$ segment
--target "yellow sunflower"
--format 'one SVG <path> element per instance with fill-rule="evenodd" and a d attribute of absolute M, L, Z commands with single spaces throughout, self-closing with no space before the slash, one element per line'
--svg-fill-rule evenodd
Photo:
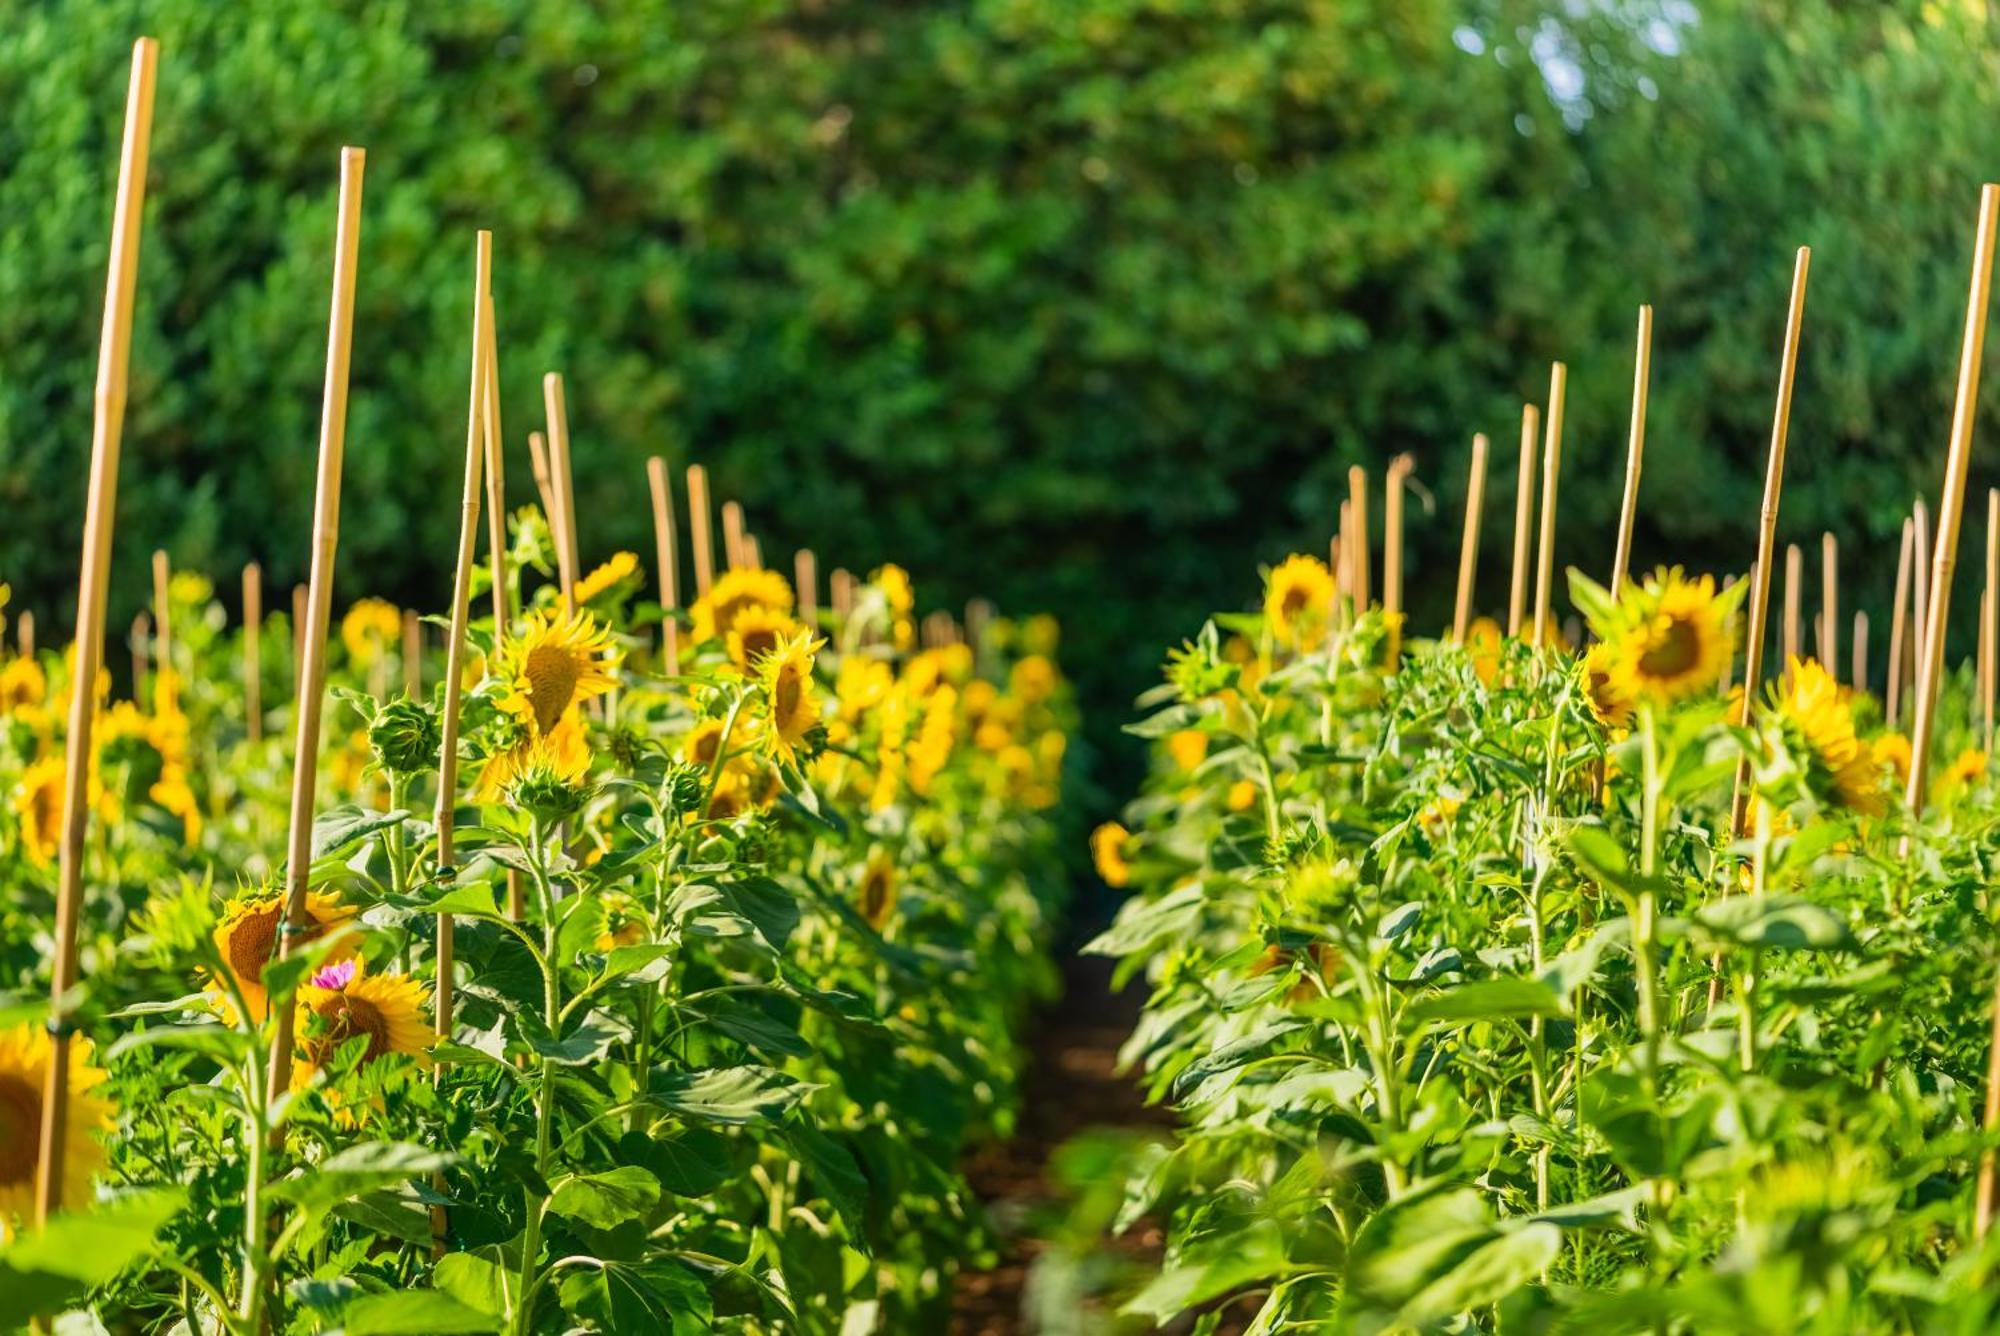
<path fill-rule="evenodd" d="M 269 1011 L 269 998 L 263 983 L 264 970 L 277 955 L 285 897 L 276 891 L 242 896 L 228 905 L 212 939 L 250 1010 L 250 1021 L 261 1025 Z M 306 924 L 293 940 L 301 946 L 323 937 L 353 919 L 356 913 L 333 896 L 309 890 L 306 897 Z M 224 981 L 210 974 L 204 987 L 226 1019 L 235 1023 L 234 1001 Z M 332 946 L 331 958 L 336 961 L 352 957 L 355 945 L 345 940 Z"/>
<path fill-rule="evenodd" d="M 573 706 L 610 691 L 615 684 L 611 674 L 618 661 L 608 633 L 587 611 L 572 612 L 560 608 L 530 612 L 520 634 L 504 643 L 493 668 L 505 687 L 498 707 L 538 735 L 550 732 Z"/>
<path fill-rule="evenodd" d="M 1096 869 L 1101 879 L 1110 887 L 1123 888 L 1129 884 L 1131 869 L 1125 858 L 1125 847 L 1131 836 L 1125 827 L 1115 821 L 1098 826 L 1091 838 L 1091 847 Z"/>
<path fill-rule="evenodd" d="M 923 715 L 915 738 L 908 747 L 907 762 L 909 780 L 912 790 L 920 795 L 928 795 L 949 760 L 956 738 L 956 713 L 957 693 L 953 687 L 943 686 L 934 691 L 925 702 Z"/>
<path fill-rule="evenodd" d="M 1734 599 L 1719 598 L 1712 576 L 1689 580 L 1679 568 L 1657 571 L 1641 586 L 1628 586 L 1619 608 L 1619 625 L 1608 629 L 1608 675 L 1616 695 L 1631 701 L 1664 704 L 1713 689 L 1734 650 L 1733 627 Z"/>
<path fill-rule="evenodd" d="M 33 1219 L 37 1193 L 37 1167 L 52 1043 L 44 1025 L 24 1024 L 0 1031 L 0 1240 L 6 1240 L 19 1225 Z M 92 1178 L 105 1159 L 97 1135 L 112 1131 L 112 1107 L 95 1092 L 107 1073 L 92 1065 L 93 1051 L 89 1041 L 79 1036 L 70 1040 L 62 1201 L 72 1209 L 92 1202 Z"/>
<path fill-rule="evenodd" d="M 31 658 L 13 658 L 0 667 L 0 715 L 11 715 L 25 707 L 35 707 L 43 704 L 47 696 L 47 683 L 45 673 L 37 661 Z"/>
<path fill-rule="evenodd" d="M 60 846 L 64 778 L 67 766 L 62 758 L 52 756 L 31 764 L 25 771 L 16 787 L 14 804 L 21 844 L 31 861 L 46 867 L 54 861 Z"/>
<path fill-rule="evenodd" d="M 752 606 L 744 609 L 736 618 L 726 636 L 725 642 L 730 660 L 738 670 L 747 673 L 757 671 L 765 659 L 802 630 L 794 619 L 785 613 L 761 606 Z"/>
<path fill-rule="evenodd" d="M 1165 741 L 1166 750 L 1178 770 L 1191 771 L 1200 766 L 1207 756 L 1209 743 L 1208 735 L 1202 729 L 1180 729 L 1168 735 Z"/>
<path fill-rule="evenodd" d="M 1254 780 L 1242 779 L 1231 784 L 1226 796 L 1226 805 L 1229 811 L 1236 813 L 1247 811 L 1256 805 L 1260 797 L 1260 787 Z"/>
<path fill-rule="evenodd" d="M 604 894 L 600 901 L 604 914 L 604 924 L 593 944 L 596 951 L 608 952 L 620 946 L 636 945 L 645 942 L 648 932 L 647 919 L 638 901 L 627 893 L 613 890 Z"/>
<path fill-rule="evenodd" d="M 1777 722 L 1805 764 L 1809 784 L 1818 794 L 1842 807 L 1869 816 L 1879 816 L 1886 808 L 1881 769 L 1870 749 L 1857 738 L 1850 708 L 1838 684 L 1817 661 L 1795 657 L 1791 660 L 1788 684 L 1774 693 Z"/>
<path fill-rule="evenodd" d="M 858 724 L 884 700 L 895 684 L 894 672 L 886 661 L 857 654 L 841 655 L 835 680 L 834 691 L 840 719 L 852 725 Z"/>
<path fill-rule="evenodd" d="M 424 983 L 403 974 L 368 975 L 355 958 L 324 965 L 300 988 L 301 1022 L 292 1086 L 301 1089 L 315 1073 L 331 1064 L 349 1041 L 365 1038 L 366 1046 L 357 1065 L 366 1066 L 392 1054 L 421 1056 L 429 1049 L 434 1032 L 423 1013 L 431 992 Z"/>
<path fill-rule="evenodd" d="M 1911 743 L 1907 736 L 1899 732 L 1888 732 L 1877 737 L 1872 743 L 1871 752 L 1875 763 L 1888 771 L 1894 785 L 1899 790 L 1907 785 L 1912 759 Z"/>
<path fill-rule="evenodd" d="M 800 631 L 761 659 L 759 673 L 769 725 L 762 733 L 767 753 L 786 764 L 795 760 L 798 748 L 821 719 L 813 675 L 814 658 L 824 642 L 813 637 L 810 632 Z"/>
<path fill-rule="evenodd" d="M 1621 692 L 1612 668 L 1613 648 L 1609 643 L 1600 641 L 1593 645 L 1582 660 L 1586 701 L 1594 717 L 1607 728 L 1622 729 L 1629 726 L 1633 708 L 1633 701 Z"/>
<path fill-rule="evenodd" d="M 495 802 L 521 781 L 532 778 L 563 785 L 574 785 L 587 773 L 592 756 L 580 714 L 573 709 L 545 733 L 532 734 L 515 745 L 488 757 L 475 787 L 474 802 L 483 803 Z"/>
<path fill-rule="evenodd" d="M 793 606 L 793 591 L 783 577 L 774 572 L 761 569 L 737 569 L 725 573 L 713 583 L 708 594 L 697 601 L 691 610 L 691 639 L 696 645 L 712 641 L 725 641 L 736 620 L 745 610 L 754 607 L 788 614 Z"/>
<path fill-rule="evenodd" d="M 1504 634 L 1498 622 L 1488 617 L 1478 617 L 1468 627 L 1465 645 L 1466 652 L 1471 661 L 1474 672 L 1482 684 L 1490 685 L 1497 672 Z"/>
<path fill-rule="evenodd" d="M 363 668 L 372 666 L 393 646 L 399 644 L 402 628 L 402 614 L 396 606 L 380 598 L 366 597 L 353 604 L 342 619 L 340 626 L 341 640 L 351 663 Z"/>
<path fill-rule="evenodd" d="M 1266 624 L 1278 645 L 1310 651 L 1323 640 L 1336 594 L 1335 580 L 1325 564 L 1312 555 L 1293 555 L 1271 571 L 1267 581 L 1264 608 Z"/>
<path fill-rule="evenodd" d="M 1985 776 L 1990 758 L 1985 751 L 1971 747 L 1964 748 L 1933 782 L 1932 789 L 1935 801 L 1943 802 L 1952 799 Z"/>
<path fill-rule="evenodd" d="M 1010 670 L 1009 691 L 1024 704 L 1033 705 L 1045 701 L 1054 694 L 1060 680 L 1059 673 L 1051 660 L 1044 656 L 1031 654 L 1017 661 Z"/>
<path fill-rule="evenodd" d="M 914 591 L 909 575 L 902 567 L 891 563 L 879 568 L 871 574 L 870 580 L 882 593 L 891 615 L 893 637 L 896 648 L 906 650 L 913 646 L 915 638 L 912 616 L 914 608 Z"/>
<path fill-rule="evenodd" d="M 574 601 L 579 606 L 583 606 L 630 579 L 638 572 L 639 567 L 637 555 L 629 551 L 619 551 L 576 583 L 573 590 Z"/>
<path fill-rule="evenodd" d="M 869 857 L 863 869 L 859 884 L 859 913 L 878 934 L 884 930 L 894 912 L 897 903 L 899 878 L 894 858 L 878 847 Z"/>

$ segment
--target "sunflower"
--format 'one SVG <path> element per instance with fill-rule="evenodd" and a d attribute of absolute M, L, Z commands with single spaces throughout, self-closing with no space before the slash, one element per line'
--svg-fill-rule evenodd
<path fill-rule="evenodd" d="M 530 735 L 511 747 L 491 755 L 483 766 L 474 794 L 474 802 L 487 803 L 513 792 L 520 784 L 531 781 L 565 787 L 573 786 L 587 773 L 592 755 L 579 712 L 573 709 L 545 733 Z"/>
<path fill-rule="evenodd" d="M 1934 801 L 1949 801 L 1984 776 L 1987 770 L 1989 758 L 1985 751 L 1971 747 L 1964 748 L 1933 782 Z"/>
<path fill-rule="evenodd" d="M 1594 717 L 1607 728 L 1620 729 L 1629 727 L 1634 702 L 1621 692 L 1613 673 L 1613 650 L 1609 642 L 1599 641 L 1581 659 L 1586 701 Z"/>
<path fill-rule="evenodd" d="M 620 891 L 609 891 L 601 897 L 600 903 L 604 913 L 604 923 L 593 944 L 595 950 L 606 953 L 618 947 L 641 944 L 646 940 L 648 931 L 647 919 L 638 901 L 630 895 Z"/>
<path fill-rule="evenodd" d="M 883 701 L 895 685 L 895 676 L 889 664 L 884 660 L 855 654 L 841 656 L 835 679 L 834 692 L 840 718 L 851 725 L 857 725 Z"/>
<path fill-rule="evenodd" d="M 1111 822 L 1098 826 L 1091 838 L 1091 847 L 1096 869 L 1101 879 L 1111 888 L 1123 888 L 1129 884 L 1131 869 L 1125 858 L 1125 847 L 1131 835 L 1122 824 Z"/>
<path fill-rule="evenodd" d="M 31 658 L 13 658 L 0 668 L 0 715 L 11 715 L 25 707 L 41 706 L 47 697 L 47 683 L 45 673 L 37 661 Z"/>
<path fill-rule="evenodd" d="M 1712 576 L 1690 580 L 1677 568 L 1655 572 L 1642 586 L 1628 586 L 1619 608 L 1619 622 L 1606 630 L 1607 668 L 1612 690 L 1628 701 L 1663 704 L 1712 689 L 1734 651 L 1733 626 L 1735 598 L 1717 593 Z"/>
<path fill-rule="evenodd" d="M 1871 750 L 1857 739 L 1850 708 L 1838 684 L 1818 661 L 1793 657 L 1786 687 L 1774 693 L 1777 724 L 1793 747 L 1794 754 L 1804 761 L 1809 787 L 1838 805 L 1866 816 L 1880 815 L 1886 808 L 1881 769 Z"/>
<path fill-rule="evenodd" d="M 896 907 L 898 896 L 898 874 L 894 860 L 887 852 L 878 848 L 868 858 L 859 880 L 859 913 L 878 934 L 884 930 Z"/>
<path fill-rule="evenodd" d="M 268 996 L 262 981 L 265 969 L 276 956 L 286 897 L 274 891 L 241 897 L 229 904 L 212 938 L 250 1012 L 250 1020 L 261 1025 L 268 1012 Z M 318 939 L 353 919 L 356 912 L 329 895 L 309 890 L 305 901 L 306 923 L 294 939 L 300 946 Z M 231 1024 L 236 1020 L 233 998 L 225 982 L 211 973 L 205 984 L 206 990 Z M 332 946 L 332 959 L 337 961 L 353 956 L 354 945 L 343 941 Z"/>
<path fill-rule="evenodd" d="M 398 643 L 402 629 L 402 614 L 396 606 L 380 598 L 366 597 L 353 604 L 341 620 L 340 635 L 350 661 L 363 668 L 371 666 L 384 656 L 389 647 Z"/>
<path fill-rule="evenodd" d="M 397 974 L 368 975 L 355 958 L 324 965 L 300 988 L 301 1027 L 292 1082 L 295 1089 L 303 1087 L 316 1071 L 328 1067 L 348 1042 L 365 1038 L 366 1046 L 356 1066 L 366 1066 L 392 1054 L 421 1055 L 429 1048 L 434 1034 L 422 1011 L 429 998 L 429 988 L 416 979 Z"/>
<path fill-rule="evenodd" d="M 738 670 L 747 673 L 758 671 L 763 660 L 802 630 L 793 618 L 782 612 L 760 606 L 753 606 L 744 609 L 737 617 L 726 636 L 725 643 L 730 660 Z"/>
<path fill-rule="evenodd" d="M 696 645 L 712 641 L 725 641 L 736 620 L 746 609 L 755 607 L 789 614 L 793 606 L 793 591 L 783 577 L 774 572 L 761 569 L 737 569 L 725 573 L 712 584 L 709 593 L 698 599 L 691 610 L 691 639 Z"/>
<path fill-rule="evenodd" d="M 915 636 L 912 615 L 914 608 L 914 591 L 908 572 L 901 567 L 892 563 L 879 568 L 870 575 L 870 582 L 881 591 L 891 616 L 893 637 L 896 649 L 907 650 L 914 644 Z"/>
<path fill-rule="evenodd" d="M 24 1024 L 0 1031 L 0 1241 L 8 1238 L 18 1223 L 33 1219 L 37 1193 L 37 1166 L 52 1043 L 44 1025 Z M 89 1041 L 79 1036 L 70 1040 L 64 1169 L 61 1199 L 72 1207 L 80 1207 L 92 1200 L 91 1181 L 104 1159 L 100 1143 L 92 1134 L 112 1131 L 112 1106 L 95 1093 L 108 1074 L 92 1065 L 93 1052 Z"/>
<path fill-rule="evenodd" d="M 1276 641 L 1282 646 L 1304 650 L 1314 649 L 1323 639 L 1336 594 L 1335 580 L 1324 563 L 1314 556 L 1301 554 L 1289 557 L 1269 573 L 1264 604 L 1266 623 Z"/>
<path fill-rule="evenodd" d="M 1165 741 L 1166 751 L 1179 771 L 1193 771 L 1206 759 L 1209 743 L 1207 732 L 1191 728 L 1178 730 L 1168 735 Z"/>
<path fill-rule="evenodd" d="M 574 585 L 573 598 L 576 605 L 583 606 L 629 580 L 638 573 L 639 566 L 636 554 L 621 550 L 594 569 Z"/>
<path fill-rule="evenodd" d="M 911 788 L 920 795 L 928 795 L 936 779 L 948 762 L 955 742 L 957 691 L 945 685 L 933 692 L 925 702 L 923 716 L 915 739 L 907 748 L 907 763 Z"/>
<path fill-rule="evenodd" d="M 1900 789 L 1907 785 L 1912 759 L 1911 743 L 1907 736 L 1899 732 L 1888 732 L 1877 737 L 1872 743 L 1871 752 L 1874 762 L 1888 771 L 1896 788 Z"/>
<path fill-rule="evenodd" d="M 762 734 L 767 752 L 781 762 L 790 763 L 811 730 L 821 722 L 813 675 L 814 657 L 824 642 L 813 637 L 810 632 L 800 631 L 760 660 L 759 676 L 771 726 Z"/>
<path fill-rule="evenodd" d="M 1254 780 L 1243 779 L 1233 782 L 1226 794 L 1225 804 L 1230 812 L 1237 813 L 1247 811 L 1256 805 L 1260 796 L 1259 786 Z"/>
<path fill-rule="evenodd" d="M 1504 636 L 1500 625 L 1492 618 L 1480 617 L 1473 620 L 1467 631 L 1465 648 L 1475 674 L 1481 683 L 1490 685 L 1497 672 Z"/>
<path fill-rule="evenodd" d="M 1024 704 L 1031 705 L 1041 703 L 1053 695 L 1059 683 L 1059 674 L 1052 661 L 1044 656 L 1031 654 L 1017 661 L 1010 670 L 1009 691 Z"/>
<path fill-rule="evenodd" d="M 598 624 L 589 612 L 559 609 L 530 612 L 520 634 L 504 643 L 493 669 L 504 685 L 498 707 L 540 736 L 552 731 L 572 706 L 610 691 L 615 684 L 610 672 L 617 665 L 608 630 Z"/>
<path fill-rule="evenodd" d="M 46 867 L 54 860 L 59 847 L 66 767 L 63 758 L 52 756 L 31 764 L 23 774 L 16 788 L 14 803 L 21 843 L 31 861 Z"/>

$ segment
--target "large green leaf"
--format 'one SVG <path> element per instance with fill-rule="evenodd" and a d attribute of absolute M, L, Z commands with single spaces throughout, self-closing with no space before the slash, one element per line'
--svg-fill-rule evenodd
<path fill-rule="evenodd" d="M 9 1329 L 24 1325 L 34 1316 L 56 1312 L 82 1299 L 91 1289 L 111 1282 L 130 1266 L 152 1252 L 159 1231 L 185 1204 L 186 1194 L 178 1189 L 157 1189 L 129 1194 L 97 1209 L 58 1214 L 44 1228 L 24 1233 L 0 1250 L 0 1328 Z"/>
<path fill-rule="evenodd" d="M 652 1173 L 638 1166 L 622 1166 L 598 1173 L 573 1175 L 556 1181 L 549 1205 L 550 1210 L 599 1229 L 612 1229 L 628 1220 L 647 1220 L 661 1199 L 661 1185 Z"/>

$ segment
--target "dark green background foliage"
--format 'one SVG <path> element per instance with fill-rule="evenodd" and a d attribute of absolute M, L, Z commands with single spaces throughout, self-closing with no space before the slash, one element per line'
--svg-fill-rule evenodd
<path fill-rule="evenodd" d="M 164 46 L 118 535 L 118 612 L 137 606 L 149 548 L 219 575 L 256 556 L 279 590 L 302 576 L 319 403 L 338 146 L 370 149 L 341 559 L 342 596 L 375 591 L 434 607 L 445 597 L 463 427 L 472 228 L 492 227 L 515 495 L 529 496 L 523 434 L 540 420 L 539 373 L 568 374 L 586 560 L 649 543 L 642 458 L 704 459 L 780 559 L 809 542 L 828 565 L 904 561 L 930 603 L 987 592 L 1008 608 L 1056 610 L 1103 728 L 1206 610 L 1244 601 L 1253 562 L 1325 545 L 1347 465 L 1411 449 L 1439 507 L 1411 518 L 1413 604 L 1425 626 L 1444 616 L 1470 432 L 1495 438 L 1484 595 L 1499 602 L 1519 400 L 1543 395 L 1552 356 L 1572 364 L 1561 560 L 1606 567 L 1629 395 L 1633 307 L 1657 305 L 1656 380 L 1637 559 L 1734 570 L 1748 564 L 1792 247 L 1816 247 L 1783 533 L 1844 532 L 1860 595 L 1886 601 L 1899 511 L 1940 476 L 1978 182 L 2000 174 L 2000 60 L 1978 22 L 1895 6 L 1629 4 L 1593 20 L 1510 0 L 991 0 L 924 5 L 834 0 L 216 4 L 208 0 L 0 0 L 0 572 L 53 625 L 67 622 L 128 41 L 150 31 Z"/>

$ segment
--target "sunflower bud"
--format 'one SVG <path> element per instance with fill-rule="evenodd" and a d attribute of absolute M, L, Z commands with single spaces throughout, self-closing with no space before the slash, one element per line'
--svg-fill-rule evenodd
<path fill-rule="evenodd" d="M 673 762 L 668 764 L 661 791 L 664 805 L 677 816 L 701 811 L 706 794 L 707 767 L 687 762 Z"/>
<path fill-rule="evenodd" d="M 369 743 L 383 767 L 393 774 L 419 774 L 437 762 L 440 746 L 440 730 L 437 716 L 421 702 L 402 696 L 382 706 L 368 731 Z"/>
<path fill-rule="evenodd" d="M 551 767 L 540 764 L 529 764 L 510 785 L 509 796 L 512 802 L 528 811 L 541 821 L 552 825 L 573 816 L 582 808 L 585 795 L 581 787 L 572 783 Z"/>

